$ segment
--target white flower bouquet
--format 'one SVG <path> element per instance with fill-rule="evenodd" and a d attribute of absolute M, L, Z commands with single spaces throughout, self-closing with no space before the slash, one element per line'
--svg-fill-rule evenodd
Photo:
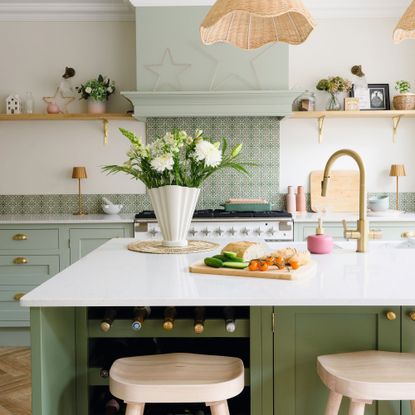
<path fill-rule="evenodd" d="M 133 133 L 124 129 L 120 128 L 121 133 L 131 142 L 131 147 L 127 154 L 128 160 L 122 165 L 107 165 L 102 168 L 108 173 L 124 172 L 143 182 L 149 189 L 172 185 L 199 188 L 207 178 L 220 169 L 225 168 L 231 168 L 243 173 L 249 174 L 244 166 L 253 165 L 252 163 L 246 163 L 236 162 L 242 148 L 242 143 L 236 146 L 227 153 L 227 140 L 225 138 L 222 143 L 204 137 L 202 130 L 196 130 L 194 137 L 190 136 L 186 132 L 175 129 L 147 145 L 143 144 L 142 140 Z"/>
<path fill-rule="evenodd" d="M 87 99 L 91 98 L 97 101 L 104 101 L 108 100 L 109 96 L 115 92 L 115 83 L 108 78 L 103 76 L 100 73 L 96 79 L 88 80 L 85 84 L 81 84 L 81 86 L 76 88 L 79 94 L 81 94 L 81 99 Z"/>

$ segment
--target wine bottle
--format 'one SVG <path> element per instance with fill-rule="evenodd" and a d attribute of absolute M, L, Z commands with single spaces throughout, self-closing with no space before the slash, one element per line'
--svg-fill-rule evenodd
<path fill-rule="evenodd" d="M 109 308 L 105 310 L 104 317 L 101 322 L 100 324 L 100 328 L 103 332 L 107 332 L 110 330 L 115 318 L 117 314 L 117 310 L 114 308 Z"/>
<path fill-rule="evenodd" d="M 225 328 L 227 332 L 232 333 L 236 330 L 235 313 L 235 311 L 233 307 L 227 306 L 223 309 L 224 318 L 225 322 Z"/>
<path fill-rule="evenodd" d="M 112 415 L 120 412 L 120 406 L 117 400 L 115 399 L 111 399 L 105 403 L 105 415 Z"/>
<path fill-rule="evenodd" d="M 197 307 L 195 307 L 194 312 L 194 333 L 199 334 L 203 333 L 204 329 L 205 321 L 205 307 L 201 306 Z"/>
<path fill-rule="evenodd" d="M 134 318 L 133 319 L 132 325 L 132 329 L 137 331 L 141 329 L 144 322 L 147 317 L 149 316 L 151 312 L 151 308 L 146 306 L 141 306 L 139 307 L 135 307 L 133 311 Z"/>
<path fill-rule="evenodd" d="M 177 314 L 176 308 L 172 306 L 168 307 L 166 307 L 164 311 L 164 319 L 162 327 L 166 330 L 168 331 L 173 330 L 175 318 Z"/>

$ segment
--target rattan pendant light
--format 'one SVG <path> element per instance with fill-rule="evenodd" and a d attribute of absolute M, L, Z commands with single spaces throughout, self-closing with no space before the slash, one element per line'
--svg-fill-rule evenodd
<path fill-rule="evenodd" d="M 415 39 L 415 0 L 412 1 L 412 2 L 400 20 L 394 31 L 393 37 L 395 43 L 399 43 L 404 40 L 409 39 Z"/>
<path fill-rule="evenodd" d="M 315 26 L 311 16 L 305 8 L 300 0 L 217 0 L 204 20 L 200 28 L 202 41 L 206 45 L 222 42 L 226 42 L 243 49 L 254 49 L 272 42 L 284 42 L 294 45 L 303 43 Z"/>

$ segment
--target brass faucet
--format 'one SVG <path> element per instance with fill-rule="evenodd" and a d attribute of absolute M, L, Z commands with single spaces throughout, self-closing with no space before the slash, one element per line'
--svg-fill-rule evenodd
<path fill-rule="evenodd" d="M 352 150 L 348 149 L 343 149 L 334 153 L 327 161 L 324 172 L 321 195 L 325 197 L 327 193 L 328 180 L 330 179 L 330 173 L 332 165 L 340 156 L 349 156 L 355 160 L 359 168 L 360 174 L 359 205 L 359 219 L 357 222 L 357 229 L 353 230 L 348 230 L 346 220 L 343 220 L 344 232 L 344 237 L 347 239 L 357 239 L 357 252 L 367 252 L 368 231 L 367 218 L 366 220 L 367 213 L 365 167 L 363 162 L 359 154 Z"/>

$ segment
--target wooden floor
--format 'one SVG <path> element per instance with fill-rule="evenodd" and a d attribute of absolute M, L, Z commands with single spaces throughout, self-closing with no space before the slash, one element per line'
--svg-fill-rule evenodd
<path fill-rule="evenodd" d="M 29 348 L 22 348 L 0 347 L 0 415 L 31 415 L 31 364 L 30 360 L 31 356 Z"/>

